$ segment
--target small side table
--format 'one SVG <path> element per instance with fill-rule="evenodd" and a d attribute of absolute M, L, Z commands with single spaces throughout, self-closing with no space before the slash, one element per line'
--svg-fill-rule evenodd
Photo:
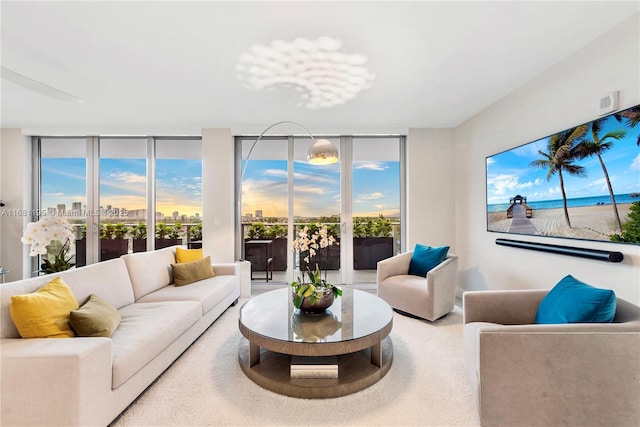
<path fill-rule="evenodd" d="M 272 279 L 273 270 L 272 266 L 273 262 L 272 247 L 273 240 L 250 240 L 245 243 L 245 258 L 250 261 L 252 266 L 251 273 L 251 280 L 257 279 L 259 280 L 263 279 L 267 282 Z M 254 277 L 254 271 L 265 271 L 265 277 Z"/>
<path fill-rule="evenodd" d="M 4 269 L 0 267 L 0 283 L 5 283 L 5 274 L 10 272 L 10 270 Z"/>

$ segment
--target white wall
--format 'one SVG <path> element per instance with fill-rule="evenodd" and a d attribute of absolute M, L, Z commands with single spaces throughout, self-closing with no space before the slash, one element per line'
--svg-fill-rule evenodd
<path fill-rule="evenodd" d="M 496 238 L 514 236 L 486 232 L 486 218 L 485 157 L 596 118 L 598 101 L 604 94 L 619 89 L 621 108 L 629 107 L 640 103 L 640 32 L 636 15 L 466 122 L 455 130 L 455 173 L 456 243 L 460 257 L 460 274 L 459 285 L 466 290 L 540 288 L 550 288 L 567 273 L 596 286 L 613 289 L 619 297 L 640 305 L 640 246 L 534 237 L 528 236 L 522 240 L 617 251 L 624 253 L 624 263 L 615 264 L 499 246 L 494 243 Z"/>
<path fill-rule="evenodd" d="M 451 253 L 456 253 L 453 213 L 454 209 L 454 152 L 453 129 L 409 129 L 407 140 L 407 211 L 406 250 L 413 250 L 416 243 L 426 244 L 432 246 L 450 246 Z"/>
<path fill-rule="evenodd" d="M 217 263 L 234 261 L 235 253 L 234 243 L 235 239 L 234 228 L 234 145 L 230 129 L 202 129 L 203 188 L 203 251 L 205 255 L 211 255 L 212 261 Z"/>
<path fill-rule="evenodd" d="M 30 209 L 31 200 L 27 195 L 31 185 L 30 168 L 25 166 L 31 153 L 28 137 L 23 136 L 20 129 L 2 129 L 0 135 L 0 196 L 5 204 L 0 211 L 4 211 L 4 215 L 0 215 L 0 262 L 4 268 L 11 271 L 4 277 L 6 281 L 18 280 L 26 273 L 29 278 L 29 261 L 27 246 L 21 243 L 22 232 L 28 217 L 16 214 L 16 210 Z"/>

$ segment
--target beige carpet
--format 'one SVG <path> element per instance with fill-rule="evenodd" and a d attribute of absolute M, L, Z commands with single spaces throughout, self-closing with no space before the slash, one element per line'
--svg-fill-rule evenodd
<path fill-rule="evenodd" d="M 237 352 L 240 335 L 237 324 L 239 304 L 227 311 L 148 389 L 114 422 L 113 426 L 369 426 L 479 426 L 463 364 L 462 337 L 462 312 L 457 306 L 454 312 L 433 323 L 411 318 L 394 313 L 394 326 L 391 335 L 394 347 L 394 361 L 389 373 L 379 382 L 368 388 L 352 395 L 334 399 L 310 400 L 287 397 L 263 389 L 248 379 L 239 368 Z"/>

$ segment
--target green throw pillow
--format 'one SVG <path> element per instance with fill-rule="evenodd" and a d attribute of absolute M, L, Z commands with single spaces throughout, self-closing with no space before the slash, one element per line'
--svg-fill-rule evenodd
<path fill-rule="evenodd" d="M 211 264 L 211 257 L 207 256 L 201 260 L 192 262 L 172 264 L 171 265 L 173 273 L 175 286 L 182 286 L 201 280 L 215 276 Z"/>
<path fill-rule="evenodd" d="M 103 299 L 92 293 L 86 302 L 78 309 L 70 312 L 70 324 L 78 336 L 85 337 L 111 337 L 121 321 L 121 315 L 113 306 Z"/>
<path fill-rule="evenodd" d="M 408 274 L 425 277 L 428 271 L 434 268 L 446 259 L 449 248 L 448 246 L 432 247 L 419 244 L 416 244 L 414 250 L 410 263 Z"/>
<path fill-rule="evenodd" d="M 609 323 L 613 321 L 616 310 L 616 296 L 612 290 L 595 288 L 576 279 L 572 275 L 567 275 L 549 291 L 540 303 L 536 315 L 535 323 L 544 324 L 587 323 Z"/>

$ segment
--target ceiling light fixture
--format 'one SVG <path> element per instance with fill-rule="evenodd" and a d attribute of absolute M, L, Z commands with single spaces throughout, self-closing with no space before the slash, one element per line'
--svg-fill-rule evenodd
<path fill-rule="evenodd" d="M 240 56 L 237 66 L 238 78 L 249 88 L 259 90 L 272 90 L 276 88 L 291 88 L 300 93 L 301 101 L 299 105 L 311 109 L 327 108 L 344 103 L 355 97 L 362 91 L 370 87 L 371 81 L 376 77 L 365 66 L 368 60 L 366 56 L 341 52 L 342 41 L 329 37 L 321 37 L 314 41 L 303 38 L 297 38 L 292 41 L 273 40 L 268 46 L 255 45 Z"/>

